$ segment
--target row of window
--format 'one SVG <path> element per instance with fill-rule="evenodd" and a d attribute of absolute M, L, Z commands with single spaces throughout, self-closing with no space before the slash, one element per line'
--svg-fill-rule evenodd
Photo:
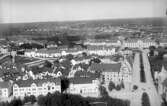
<path fill-rule="evenodd" d="M 19 91 L 21 92 L 26 91 L 35 91 L 48 90 L 55 90 L 57 88 L 55 87 L 51 87 L 50 86 L 46 87 L 42 88 L 43 87 L 31 88 L 32 87 L 28 88 L 16 88 L 12 91 L 16 92 Z"/>

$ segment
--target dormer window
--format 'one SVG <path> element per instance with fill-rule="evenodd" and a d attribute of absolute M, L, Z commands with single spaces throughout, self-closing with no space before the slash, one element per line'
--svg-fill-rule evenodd
<path fill-rule="evenodd" d="M 32 82 L 31 87 L 36 87 L 36 85 L 37 84 L 33 83 Z"/>
<path fill-rule="evenodd" d="M 18 88 L 18 85 L 16 84 L 15 83 L 13 87 L 15 88 Z"/>

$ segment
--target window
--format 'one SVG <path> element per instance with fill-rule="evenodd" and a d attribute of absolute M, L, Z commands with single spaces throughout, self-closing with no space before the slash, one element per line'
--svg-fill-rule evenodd
<path fill-rule="evenodd" d="M 80 93 L 82 93 L 82 90 L 80 90 Z"/>
<path fill-rule="evenodd" d="M 17 88 L 19 86 L 16 84 L 15 83 L 14 88 Z"/>
<path fill-rule="evenodd" d="M 14 89 L 15 92 L 19 90 L 18 89 Z"/>
<path fill-rule="evenodd" d="M 20 91 L 24 91 L 23 87 L 22 89 L 21 87 Z"/>
<path fill-rule="evenodd" d="M 42 90 L 42 88 L 38 88 L 38 90 Z"/>
<path fill-rule="evenodd" d="M 48 86 L 48 90 L 52 89 L 50 88 L 52 87 Z"/>
<path fill-rule="evenodd" d="M 18 95 L 18 93 L 14 93 L 14 95 Z"/>
<path fill-rule="evenodd" d="M 34 88 L 31 90 L 35 91 L 37 89 Z"/>

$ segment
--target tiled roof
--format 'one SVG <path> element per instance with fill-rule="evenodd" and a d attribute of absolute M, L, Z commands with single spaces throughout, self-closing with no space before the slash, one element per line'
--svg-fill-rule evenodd
<path fill-rule="evenodd" d="M 75 78 L 71 78 L 69 79 L 70 83 L 77 84 L 83 84 L 92 83 L 93 80 L 97 80 L 96 79 L 95 77 L 84 78 L 86 77 L 73 77 Z"/>
<path fill-rule="evenodd" d="M 167 78 L 162 82 L 163 86 L 167 87 Z"/>
<path fill-rule="evenodd" d="M 87 77 L 88 78 L 97 76 L 93 73 L 84 71 L 77 71 L 74 76 L 75 77 Z"/>
<path fill-rule="evenodd" d="M 10 83 L 8 82 L 0 82 L 0 89 L 3 88 L 9 88 L 10 87 Z"/>
<path fill-rule="evenodd" d="M 53 70 L 54 69 L 45 67 L 39 68 L 36 66 L 32 67 L 29 69 L 35 74 L 37 74 L 43 72 L 52 72 Z"/>
<path fill-rule="evenodd" d="M 87 49 L 90 50 L 98 50 L 109 49 L 113 49 L 115 47 L 111 46 L 101 46 L 97 45 L 99 46 L 88 46 Z"/>
<path fill-rule="evenodd" d="M 60 85 L 61 82 L 60 78 L 53 78 L 55 79 L 52 78 L 48 79 L 38 79 L 34 80 L 32 79 L 24 80 L 20 80 L 13 83 L 16 84 L 20 87 L 27 87 L 31 86 L 32 83 L 34 83 L 38 86 L 42 86 L 43 83 L 49 82 L 53 82 L 57 85 Z"/>
<path fill-rule="evenodd" d="M 129 56 L 125 58 L 127 59 L 127 60 L 132 67 L 133 65 L 133 60 L 132 56 Z"/>
<path fill-rule="evenodd" d="M 162 63 L 162 64 L 167 72 L 167 59 L 164 59 Z"/>
<path fill-rule="evenodd" d="M 102 64 L 92 63 L 90 67 L 90 70 L 98 71 L 102 71 L 115 72 L 119 72 L 121 67 L 121 63 L 109 64 L 107 63 L 105 64 L 106 63 Z"/>

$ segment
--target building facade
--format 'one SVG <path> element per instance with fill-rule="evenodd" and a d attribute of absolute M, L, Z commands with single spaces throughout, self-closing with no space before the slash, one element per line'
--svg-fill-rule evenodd
<path fill-rule="evenodd" d="M 68 93 L 73 94 L 80 95 L 84 97 L 98 97 L 100 96 L 99 91 L 99 80 L 94 78 L 90 78 L 89 76 L 89 78 L 83 77 L 79 77 L 75 78 L 70 78 L 70 83 L 69 87 L 67 91 Z"/>
<path fill-rule="evenodd" d="M 11 91 L 11 84 L 8 82 L 0 82 L 0 98 L 6 98 L 10 95 Z"/>
<path fill-rule="evenodd" d="M 110 63 L 105 63 L 103 64 L 92 64 L 90 69 L 88 70 L 93 71 L 101 71 L 101 81 L 107 83 L 109 83 L 111 81 L 115 82 L 115 83 L 123 81 L 126 82 L 131 82 L 132 80 L 132 72 L 131 72 L 132 70 L 122 63 L 116 63 L 110 64 L 112 63 L 108 64 Z"/>
<path fill-rule="evenodd" d="M 36 96 L 43 95 L 47 95 L 49 93 L 53 93 L 57 91 L 61 92 L 59 91 L 61 91 L 61 87 L 60 80 L 58 79 L 53 79 L 49 80 L 25 80 L 19 81 L 15 83 L 14 82 L 13 89 L 13 96 L 16 97 L 21 97 L 33 95 Z"/>

